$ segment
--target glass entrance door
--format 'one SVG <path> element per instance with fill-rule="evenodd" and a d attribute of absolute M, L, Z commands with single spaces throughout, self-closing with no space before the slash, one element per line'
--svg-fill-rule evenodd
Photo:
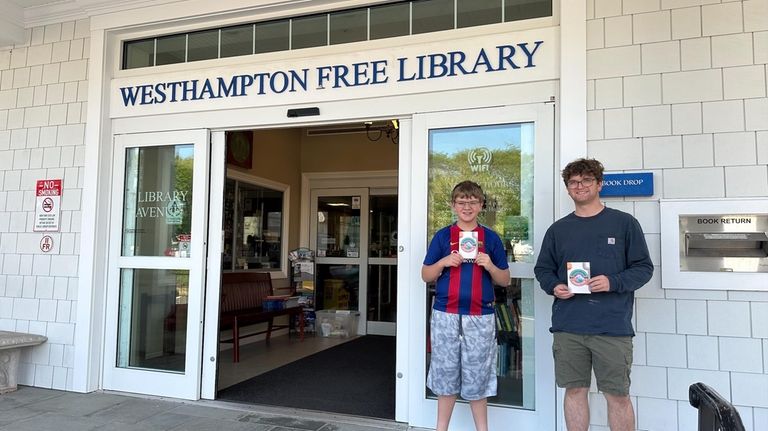
<path fill-rule="evenodd" d="M 369 208 L 369 233 L 367 300 L 367 334 L 396 336 L 397 305 L 397 247 L 398 197 L 395 189 L 374 190 L 370 191 Z"/>
<path fill-rule="evenodd" d="M 204 130 L 115 136 L 114 179 L 111 225 L 110 265 L 107 292 L 107 312 L 104 376 L 105 389 L 197 400 L 200 396 L 202 336 L 202 317 L 205 268 L 205 215 L 208 184 L 208 132 Z"/>
<path fill-rule="evenodd" d="M 315 310 L 342 310 L 359 314 L 357 333 L 365 335 L 366 325 L 365 305 L 368 299 L 366 285 L 368 277 L 367 259 L 369 218 L 364 216 L 368 213 L 368 188 L 357 188 L 355 189 L 314 189 L 311 194 L 311 213 L 310 248 L 316 251 L 315 298 Z"/>
<path fill-rule="evenodd" d="M 417 115 L 413 118 L 412 166 L 424 166 L 424 170 L 414 170 L 412 184 L 410 232 L 412 253 L 409 258 L 410 268 L 420 268 L 428 242 L 437 230 L 454 222 L 455 217 L 450 208 L 452 187 L 459 182 L 468 179 L 480 183 L 486 195 L 486 203 L 479 221 L 497 232 L 505 244 L 512 280 L 510 287 L 496 289 L 496 304 L 498 352 L 497 363 L 498 395 L 489 399 L 489 429 L 555 429 L 555 390 L 551 350 L 551 337 L 548 332 L 551 300 L 536 286 L 533 271 L 535 253 L 553 216 L 553 106 L 544 104 Z M 435 427 L 437 400 L 425 385 L 430 353 L 428 331 L 433 295 L 420 278 L 420 271 L 413 270 L 408 280 L 413 289 L 413 303 L 410 310 L 412 346 L 416 346 L 409 356 L 412 377 L 409 381 L 409 422 L 411 426 Z M 451 424 L 452 429 L 473 429 L 473 423 L 468 404 L 461 401 L 455 408 Z"/>

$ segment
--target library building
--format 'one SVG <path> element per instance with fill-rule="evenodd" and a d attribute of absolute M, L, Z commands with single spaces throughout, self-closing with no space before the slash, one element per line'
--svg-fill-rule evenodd
<path fill-rule="evenodd" d="M 565 431 L 564 390 L 556 384 L 552 323 L 554 296 L 542 289 L 534 272 L 549 226 L 575 209 L 561 170 L 578 158 L 598 159 L 606 169 L 598 190 L 604 206 L 633 215 L 642 229 L 654 271 L 648 282 L 629 295 L 633 331 L 630 396 L 637 431 L 697 430 L 703 401 L 690 392 L 699 382 L 750 431 L 768 430 L 768 0 L 154 0 L 5 0 L 0 3 L 0 393 L 27 386 L 80 393 L 99 391 L 202 402 L 206 400 L 361 417 L 417 428 L 435 429 L 439 399 L 426 384 L 433 347 L 430 327 L 437 287 L 421 279 L 430 240 L 440 229 L 461 220 L 450 194 L 457 183 L 468 179 L 481 185 L 485 199 L 477 221 L 498 234 L 509 269 L 509 283 L 494 286 L 495 343 L 497 394 L 487 399 L 489 429 Z M 608 430 L 608 402 L 593 379 L 588 393 L 590 430 Z M 469 402 L 458 397 L 449 429 L 475 429 Z M 604 258 L 627 258 L 596 243 L 595 251 Z M 608 244 L 624 245 L 625 238 L 608 238 Z"/>

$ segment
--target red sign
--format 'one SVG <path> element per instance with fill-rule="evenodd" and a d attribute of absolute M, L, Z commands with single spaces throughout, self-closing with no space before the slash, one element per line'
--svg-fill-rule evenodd
<path fill-rule="evenodd" d="M 52 180 L 37 180 L 36 190 L 37 190 L 36 196 L 40 197 L 43 196 L 61 196 L 62 184 L 62 179 L 56 179 Z"/>
<path fill-rule="evenodd" d="M 36 196 L 35 217 L 33 231 L 40 232 L 54 232 L 59 231 L 59 218 L 62 194 L 62 179 L 48 179 L 46 180 L 38 180 L 36 183 Z M 43 247 L 43 243 L 41 243 L 41 250 Z"/>

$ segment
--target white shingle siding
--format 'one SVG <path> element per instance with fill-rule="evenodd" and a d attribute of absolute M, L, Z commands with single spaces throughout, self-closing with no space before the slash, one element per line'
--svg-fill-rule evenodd
<path fill-rule="evenodd" d="M 609 17 L 604 19 L 604 47 L 614 47 L 630 45 L 632 44 L 632 20 L 631 16 L 619 16 L 615 17 Z"/>
<path fill-rule="evenodd" d="M 48 336 L 48 343 L 27 350 L 19 369 L 19 383 L 61 389 L 71 389 L 73 379 L 74 327 L 76 302 L 78 250 L 79 215 L 82 183 L 79 179 L 83 164 L 85 105 L 87 94 L 88 20 L 82 20 L 35 27 L 29 31 L 27 43 L 0 51 L 0 176 L 0 283 L 0 328 L 6 330 L 27 331 Z M 47 178 L 64 178 L 61 218 L 61 232 L 51 233 L 55 247 L 50 254 L 43 254 L 38 247 L 42 233 L 32 232 L 35 180 Z"/>
<path fill-rule="evenodd" d="M 726 371 L 733 371 L 751 373 L 762 373 L 763 369 L 762 362 L 752 360 L 762 355 L 762 344 L 760 339 L 752 338 L 743 338 L 719 337 L 720 369 Z"/>
<path fill-rule="evenodd" d="M 640 45 L 632 45 L 632 46 L 591 50 L 587 52 L 587 78 L 592 79 L 633 75 L 639 74 L 641 65 L 640 60 Z"/>
<path fill-rule="evenodd" d="M 723 69 L 723 78 L 724 84 L 723 86 L 725 99 L 744 99 L 766 97 L 766 78 L 765 67 L 762 65 L 751 65 L 749 66 L 731 67 Z"/>
<path fill-rule="evenodd" d="M 732 373 L 733 393 L 733 403 L 741 405 L 768 408 L 768 380 L 768 374 L 748 373 Z"/>
<path fill-rule="evenodd" d="M 702 35 L 701 26 L 701 8 L 697 7 L 689 7 L 691 8 L 674 9 L 671 11 L 672 29 L 672 39 L 685 39 L 699 37 Z"/>
<path fill-rule="evenodd" d="M 745 129 L 751 131 L 768 130 L 768 98 L 762 98 L 758 99 L 749 99 L 744 101 L 745 105 Z"/>
<path fill-rule="evenodd" d="M 682 141 L 680 136 L 663 136 L 661 137 L 649 137 L 643 139 L 643 151 L 644 168 L 677 168 L 682 167 L 683 162 L 682 145 Z"/>
<path fill-rule="evenodd" d="M 759 197 L 768 195 L 768 168 L 764 166 L 755 165 L 757 166 L 733 166 L 725 167 L 726 193 L 726 197 Z"/>
<path fill-rule="evenodd" d="M 606 109 L 604 112 L 604 139 L 628 138 L 633 136 L 632 127 L 632 110 L 629 108 L 621 108 L 617 109 Z"/>
<path fill-rule="evenodd" d="M 594 0 L 594 17 L 599 18 L 609 16 L 617 16 L 622 15 L 622 0 Z"/>
<path fill-rule="evenodd" d="M 708 36 L 738 33 L 742 33 L 743 29 L 743 14 L 741 1 L 703 6 L 701 15 L 702 21 L 702 31 L 703 35 Z"/>
<path fill-rule="evenodd" d="M 762 32 L 757 32 L 753 33 L 754 49 L 754 60 L 755 64 L 761 64 L 768 63 L 768 31 L 764 31 Z"/>
<path fill-rule="evenodd" d="M 656 105 L 661 103 L 661 74 L 653 74 L 651 75 L 642 75 L 627 77 L 623 79 L 623 96 L 624 106 L 633 106 Z"/>
<path fill-rule="evenodd" d="M 687 351 L 687 368 L 693 369 L 712 370 L 719 370 L 719 350 L 717 337 L 690 335 L 686 337 Z"/>
<path fill-rule="evenodd" d="M 656 190 L 652 203 L 657 205 L 658 198 L 768 197 L 768 1 L 664 0 L 628 2 L 595 1 L 594 17 L 602 20 L 603 47 L 589 47 L 587 59 L 588 74 L 595 101 L 587 110 L 594 131 L 602 124 L 603 135 L 589 134 L 588 155 L 602 160 L 610 172 L 653 170 Z M 663 280 L 657 279 L 636 293 L 636 346 L 631 395 L 636 404 L 638 429 L 690 429 L 697 423 L 696 411 L 687 402 L 689 384 L 703 381 L 738 406 L 748 430 L 763 429 L 768 422 L 768 309 L 768 292 L 660 289 Z M 646 199 L 624 198 L 624 202 L 635 201 L 635 214 L 647 233 L 655 234 L 648 247 L 655 248 L 659 222 L 648 214 L 659 209 L 646 206 Z M 593 426 L 605 427 L 602 418 L 593 421 Z M 651 381 L 667 383 L 662 391 Z"/>
<path fill-rule="evenodd" d="M 685 104 L 678 104 L 672 105 L 672 133 L 675 135 L 697 134 L 702 132 L 702 118 L 701 103 L 687 103 Z"/>
<path fill-rule="evenodd" d="M 638 429 L 660 431 L 677 431 L 677 402 L 672 400 L 653 398 L 639 397 L 637 401 L 637 419 L 636 424 Z"/>

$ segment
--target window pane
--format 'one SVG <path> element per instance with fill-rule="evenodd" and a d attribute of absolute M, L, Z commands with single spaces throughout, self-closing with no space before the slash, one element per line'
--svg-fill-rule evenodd
<path fill-rule="evenodd" d="M 412 2 L 413 24 L 413 34 L 425 33 L 430 32 L 452 29 L 454 28 L 454 0 L 421 0 Z"/>
<path fill-rule="evenodd" d="M 370 40 L 392 37 L 407 35 L 410 33 L 410 6 L 407 1 L 406 3 L 402 3 L 372 7 L 370 9 Z"/>
<path fill-rule="evenodd" d="M 486 195 L 486 206 L 479 218 L 480 223 L 490 227 L 501 236 L 509 262 L 533 263 L 533 175 L 534 123 L 518 123 L 429 130 L 428 201 L 428 235 L 430 240 L 437 230 L 456 221 L 450 206 L 451 189 L 459 182 L 469 178 L 481 185 Z M 489 398 L 488 403 L 534 409 L 535 392 L 533 337 L 533 305 L 534 283 L 532 279 L 513 279 L 510 287 L 496 289 L 496 307 L 499 350 L 497 374 L 498 378 L 498 396 Z M 427 304 L 433 303 L 430 295 Z M 427 294 L 434 295 L 434 290 Z"/>
<path fill-rule="evenodd" d="M 130 148 L 126 150 L 126 161 L 122 252 L 122 256 L 165 256 L 188 257 L 191 238 L 192 181 L 193 169 L 193 145 L 184 145 Z"/>
<path fill-rule="evenodd" d="M 317 229 L 317 257 L 359 257 L 360 233 L 360 207 L 354 205 L 352 196 L 344 196 L 334 197 L 319 197 L 317 203 L 318 218 Z"/>
<path fill-rule="evenodd" d="M 289 20 L 282 20 L 273 22 L 257 23 L 255 26 L 255 53 L 260 53 L 289 50 Z"/>
<path fill-rule="evenodd" d="M 502 6 L 501 0 L 457 0 L 457 27 L 459 28 L 476 26 L 497 23 L 502 21 L 501 5 Z"/>
<path fill-rule="evenodd" d="M 381 322 L 396 322 L 397 298 L 397 229 L 398 195 L 374 195 L 369 198 L 369 256 L 372 260 L 368 267 L 368 296 L 367 320 Z"/>
<path fill-rule="evenodd" d="M 244 25 L 246 26 L 241 26 L 225 28 L 221 30 L 221 56 L 222 58 L 234 56 L 249 55 L 253 53 L 253 25 Z"/>
<path fill-rule="evenodd" d="M 385 265 L 373 264 L 368 266 L 368 295 L 367 320 L 379 322 L 396 322 L 397 312 L 397 264 Z"/>
<path fill-rule="evenodd" d="M 219 31 L 217 30 L 207 30 L 188 34 L 188 61 L 195 61 L 218 58 L 218 35 Z"/>
<path fill-rule="evenodd" d="M 535 406 L 535 377 L 533 364 L 535 363 L 534 336 L 534 294 L 536 287 L 533 279 L 519 279 L 515 278 L 507 288 L 496 288 L 496 301 L 495 306 L 497 319 L 497 338 L 498 346 L 497 369 L 498 387 L 496 396 L 488 398 L 488 404 L 519 407 L 526 409 L 533 410 Z"/>
<path fill-rule="evenodd" d="M 398 199 L 397 195 L 377 195 L 370 197 L 369 210 L 370 208 L 369 221 L 370 236 L 369 241 L 369 257 L 374 258 L 397 258 L 397 207 Z"/>
<path fill-rule="evenodd" d="M 367 9 L 359 9 L 355 10 L 330 13 L 330 44 L 340 44 L 367 40 Z"/>
<path fill-rule="evenodd" d="M 505 0 L 505 22 L 534 18 L 552 16 L 552 0 Z"/>
<path fill-rule="evenodd" d="M 154 65 L 154 39 L 150 39 L 146 40 L 142 40 L 126 42 L 124 46 L 124 51 L 123 68 L 128 69 L 152 66 Z"/>
<path fill-rule="evenodd" d="M 157 46 L 156 65 L 163 65 L 168 64 L 181 63 L 185 61 L 186 39 L 186 35 L 182 34 L 157 38 Z"/>
<path fill-rule="evenodd" d="M 327 14 L 292 19 L 292 40 L 291 49 L 297 49 L 327 45 Z"/>
<path fill-rule="evenodd" d="M 184 373 L 185 369 L 187 323 L 187 308 L 189 284 L 189 272 L 184 270 L 162 269 L 121 269 L 118 320 L 118 350 L 116 366 L 123 368 L 140 368 Z"/>
<path fill-rule="evenodd" d="M 360 270 L 359 265 L 353 264 L 316 264 L 316 285 L 315 300 L 316 310 L 357 310 L 358 308 Z M 321 321 L 316 322 L 316 329 L 321 329 Z M 350 333 L 355 334 L 357 328 Z"/>
<path fill-rule="evenodd" d="M 262 268 L 279 270 L 281 266 L 282 234 L 283 218 L 283 192 L 241 182 L 237 182 L 236 220 L 235 253 L 237 257 L 236 268 L 251 269 L 258 269 Z"/>

